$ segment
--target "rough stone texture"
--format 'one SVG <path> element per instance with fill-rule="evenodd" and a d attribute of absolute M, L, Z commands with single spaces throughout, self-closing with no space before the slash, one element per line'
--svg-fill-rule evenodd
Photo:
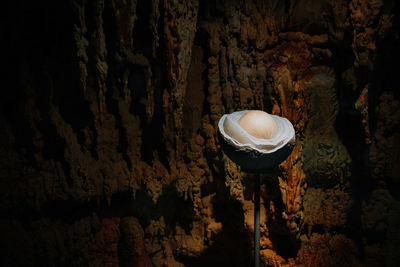
<path fill-rule="evenodd" d="M 5 266 L 247 266 L 252 262 L 253 202 L 253 176 L 243 172 L 222 153 L 217 134 L 217 123 L 222 114 L 244 109 L 259 109 L 288 118 L 295 127 L 297 141 L 293 153 L 274 172 L 262 175 L 261 224 L 261 260 L 265 266 L 397 266 L 399 262 L 400 240 L 400 105 L 398 85 L 399 39 L 399 4 L 394 1 L 367 0 L 333 1 L 306 0 L 286 1 L 111 0 L 31 1 L 16 0 L 6 4 L 6 28 L 4 56 L 8 70 L 0 95 L 0 258 Z"/>

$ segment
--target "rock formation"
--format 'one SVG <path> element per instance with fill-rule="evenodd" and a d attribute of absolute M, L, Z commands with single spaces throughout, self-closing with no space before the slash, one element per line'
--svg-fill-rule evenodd
<path fill-rule="evenodd" d="M 5 266 L 249 266 L 252 260 L 253 202 L 253 180 L 223 154 L 217 135 L 217 123 L 222 114 L 245 109 L 258 109 L 288 118 L 296 129 L 296 145 L 290 157 L 273 172 L 261 176 L 261 261 L 266 266 L 396 266 L 400 261 L 400 107 L 397 65 L 400 61 L 399 4 L 394 1 L 368 0 L 331 1 L 191 0 L 112 0 L 31 1 L 16 0 L 6 4 L 6 31 L 4 37 L 7 75 L 0 94 L 0 257 Z"/>

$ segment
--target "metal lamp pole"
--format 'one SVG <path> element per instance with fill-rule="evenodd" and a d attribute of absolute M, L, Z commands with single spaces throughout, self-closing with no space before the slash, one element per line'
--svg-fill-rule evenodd
<path fill-rule="evenodd" d="M 256 175 L 255 173 L 255 178 L 254 199 L 254 265 L 255 267 L 259 267 L 260 265 L 260 174 L 258 173 Z"/>
<path fill-rule="evenodd" d="M 273 115 L 273 120 L 279 124 L 277 136 L 278 140 L 273 140 L 272 144 L 272 148 L 265 148 L 259 143 L 260 147 L 247 137 L 242 134 L 240 127 L 236 125 L 239 119 L 250 111 L 237 111 L 230 114 L 224 114 L 218 122 L 218 131 L 222 147 L 227 156 L 238 165 L 240 165 L 243 172 L 255 174 L 254 191 L 254 267 L 260 267 L 260 174 L 270 172 L 288 157 L 292 151 L 295 143 L 295 132 L 292 124 L 285 118 Z"/>

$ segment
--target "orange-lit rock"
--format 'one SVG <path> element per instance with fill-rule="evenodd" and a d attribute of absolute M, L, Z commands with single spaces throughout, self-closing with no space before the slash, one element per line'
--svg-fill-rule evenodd
<path fill-rule="evenodd" d="M 5 60 L 18 67 L 6 73 L 0 96 L 0 248 L 0 257 L 4 265 L 81 266 L 153 265 L 158 266 L 248 266 L 252 259 L 253 180 L 223 154 L 217 132 L 217 124 L 222 115 L 239 110 L 263 110 L 271 114 L 289 118 L 296 132 L 296 145 L 290 157 L 273 172 L 261 175 L 261 195 L 262 263 L 273 266 L 396 266 L 400 261 L 399 254 L 400 122 L 397 66 L 400 61 L 398 28 L 399 14 L 397 1 L 366 0 L 312 1 L 258 1 L 138 0 L 84 1 L 63 1 L 15 1 L 6 6 Z"/>

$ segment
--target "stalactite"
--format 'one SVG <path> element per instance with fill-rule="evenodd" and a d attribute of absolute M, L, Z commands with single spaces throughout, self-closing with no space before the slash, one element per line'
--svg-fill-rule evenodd
<path fill-rule="evenodd" d="M 252 260 L 252 194 L 253 184 L 251 175 L 245 173 L 223 154 L 217 132 L 217 122 L 224 113 L 247 109 L 259 109 L 288 118 L 296 130 L 296 145 L 290 157 L 271 173 L 261 176 L 261 260 L 267 266 L 394 266 L 398 263 L 400 188 L 399 95 L 397 85 L 399 53 L 398 4 L 387 1 L 368 0 L 336 1 L 286 1 L 110 0 L 72 0 L 59 5 L 50 1 L 26 3 L 19 0 L 7 5 L 7 65 L 12 71 L 0 93 L 0 239 L 2 263 L 8 266 L 46 265 L 55 266 L 249 266 Z"/>

